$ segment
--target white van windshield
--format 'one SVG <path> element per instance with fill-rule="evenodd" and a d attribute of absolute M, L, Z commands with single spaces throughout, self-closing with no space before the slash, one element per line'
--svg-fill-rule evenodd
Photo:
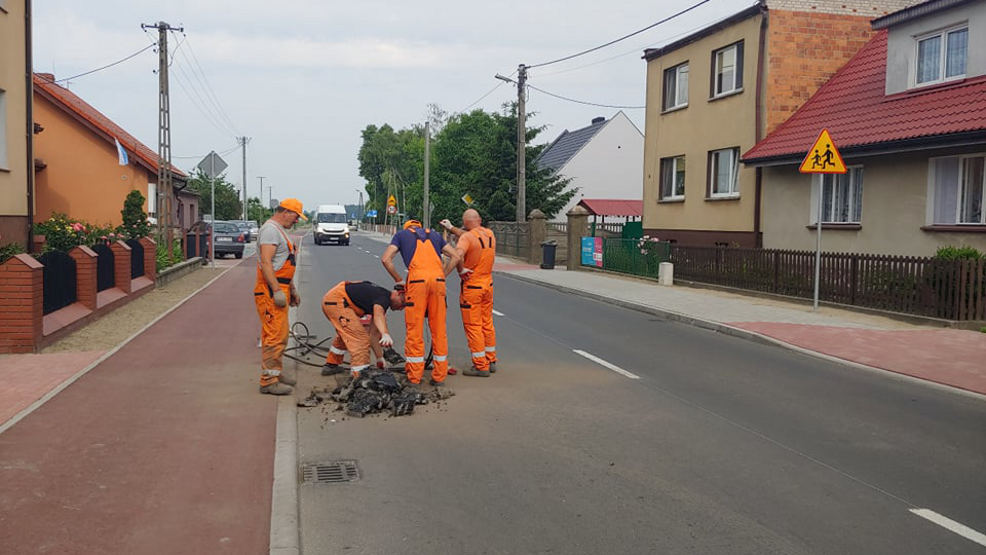
<path fill-rule="evenodd" d="M 337 213 L 321 213 L 317 215 L 317 223 L 347 223 L 346 214 Z"/>

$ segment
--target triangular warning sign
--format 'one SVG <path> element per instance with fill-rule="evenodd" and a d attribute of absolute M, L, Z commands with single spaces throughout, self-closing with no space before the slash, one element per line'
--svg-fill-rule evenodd
<path fill-rule="evenodd" d="M 846 166 L 834 142 L 829 134 L 827 129 L 823 129 L 809 150 L 799 168 L 800 173 L 843 174 L 847 172 Z"/>

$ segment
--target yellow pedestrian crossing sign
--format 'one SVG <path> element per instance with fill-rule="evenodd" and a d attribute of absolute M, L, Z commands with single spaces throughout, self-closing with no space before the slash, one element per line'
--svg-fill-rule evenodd
<path fill-rule="evenodd" d="M 799 168 L 800 173 L 843 174 L 847 173 L 847 168 L 838 150 L 827 129 L 823 129 L 809 150 Z"/>
<path fill-rule="evenodd" d="M 388 207 L 396 207 L 397 202 L 396 199 L 394 195 L 390 195 L 387 203 Z"/>

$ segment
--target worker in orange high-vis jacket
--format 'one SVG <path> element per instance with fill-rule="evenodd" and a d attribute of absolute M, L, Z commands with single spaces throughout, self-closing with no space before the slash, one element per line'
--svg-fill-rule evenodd
<path fill-rule="evenodd" d="M 283 369 L 282 356 L 289 336 L 288 305 L 297 306 L 302 301 L 293 282 L 296 265 L 296 247 L 286 233 L 299 219 L 307 220 L 303 212 L 303 205 L 298 199 L 286 199 L 281 201 L 274 214 L 261 228 L 258 235 L 258 266 L 254 297 L 262 328 L 261 337 L 262 357 L 261 364 L 260 393 L 276 395 L 286 395 L 293 392 L 294 379 L 282 374 Z"/>
<path fill-rule="evenodd" d="M 336 335 L 331 344 L 322 375 L 333 375 L 343 371 L 341 364 L 346 353 L 350 352 L 351 360 L 350 370 L 355 379 L 370 365 L 371 340 L 375 339 L 381 347 L 392 347 L 393 341 L 388 330 L 385 313 L 388 309 L 403 310 L 405 302 L 405 295 L 402 287 L 391 291 L 368 281 L 354 282 L 344 281 L 339 283 L 327 292 L 323 299 L 323 312 L 335 329 Z M 372 315 L 371 330 L 364 326 L 361 320 L 366 315 Z"/>
<path fill-rule="evenodd" d="M 447 220 L 442 220 L 441 225 L 457 236 L 456 246 L 462 258 L 458 266 L 460 281 L 460 307 L 464 329 L 472 359 L 472 367 L 463 371 L 463 375 L 482 377 L 487 377 L 496 372 L 496 336 L 492 318 L 493 302 L 493 284 L 492 273 L 495 257 L 496 241 L 493 231 L 482 226 L 482 220 L 477 210 L 469 209 L 463 213 L 463 229 L 455 227 Z"/>
<path fill-rule="evenodd" d="M 448 373 L 448 347 L 446 318 L 447 308 L 445 279 L 459 263 L 459 256 L 455 248 L 447 244 L 439 233 L 429 229 L 424 229 L 417 220 L 408 220 L 401 231 L 396 233 L 381 258 L 384 267 L 398 284 L 405 283 L 405 317 L 406 329 L 405 352 L 407 378 L 413 384 L 419 384 L 423 378 L 425 362 L 424 341 L 424 322 L 427 315 L 432 341 L 434 367 L 429 384 L 438 387 L 443 386 Z M 396 270 L 393 259 L 399 251 L 407 269 L 406 281 Z M 443 264 L 442 254 L 449 257 Z"/>

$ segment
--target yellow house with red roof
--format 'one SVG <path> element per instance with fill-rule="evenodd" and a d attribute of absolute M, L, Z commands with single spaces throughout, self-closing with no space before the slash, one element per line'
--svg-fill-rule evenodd
<path fill-rule="evenodd" d="M 42 221 L 58 213 L 97 224 L 120 225 L 124 200 L 131 190 L 138 190 L 145 198 L 145 210 L 152 217 L 156 216 L 155 203 L 158 162 L 156 152 L 139 141 L 129 133 L 71 91 L 57 83 L 51 74 L 34 74 L 34 120 L 37 133 L 34 138 L 35 176 L 35 221 Z M 187 180 L 187 175 L 172 166 L 173 178 L 178 188 Z M 118 152 L 117 141 L 126 153 L 126 163 L 121 166 L 122 158 Z M 172 206 L 182 206 L 173 200 Z"/>

